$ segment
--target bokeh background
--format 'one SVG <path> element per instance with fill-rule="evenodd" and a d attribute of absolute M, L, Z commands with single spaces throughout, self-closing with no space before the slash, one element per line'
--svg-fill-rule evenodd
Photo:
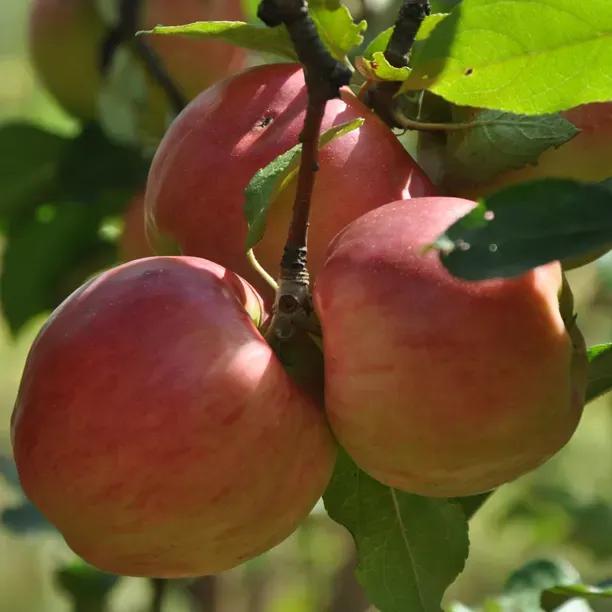
<path fill-rule="evenodd" d="M 509 573 L 529 560 L 540 558 L 565 559 L 574 566 L 586 582 L 596 583 L 612 576 L 612 395 L 589 405 L 577 433 L 568 446 L 542 468 L 499 490 L 471 522 L 471 554 L 465 570 L 447 594 L 447 600 L 475 604 L 500 591 Z M 168 612 L 362 612 L 368 608 L 352 576 L 353 558 L 350 537 L 317 509 L 301 530 L 276 549 L 241 568 L 218 577 L 168 584 L 163 611 Z M 0 612 L 65 612 L 73 605 L 58 581 L 57 570 L 74 559 L 58 535 L 52 532 L 15 533 L 0 524 Z M 0 123 L 22 119 L 69 136 L 78 130 L 77 124 L 62 112 L 38 85 L 28 60 L 26 38 L 27 0 L 3 0 L 0 18 Z M 589 345 L 612 340 L 612 256 L 571 273 L 580 325 Z M 0 456 L 10 457 L 9 419 L 26 352 L 44 317 L 38 317 L 15 337 L 9 333 L 7 325 L 0 319 Z M 159 585 L 143 579 L 121 579 L 111 593 L 107 612 L 133 612 L 150 610 L 152 594 Z M 378 28 L 389 21 L 391 1 L 370 0 L 367 7 Z M 19 501 L 19 492 L 0 475 L 0 511 L 13 507 Z M 612 610 L 612 604 L 598 603 L 594 610 Z M 492 350 L 504 351 L 503 345 Z"/>

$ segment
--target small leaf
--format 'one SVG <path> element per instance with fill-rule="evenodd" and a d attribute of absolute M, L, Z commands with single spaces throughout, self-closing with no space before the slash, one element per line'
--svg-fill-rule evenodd
<path fill-rule="evenodd" d="M 364 58 L 371 59 L 376 52 L 384 52 L 394 31 L 394 27 L 391 27 L 384 30 L 377 35 L 369 44 L 364 51 L 362 55 Z"/>
<path fill-rule="evenodd" d="M 532 268 L 551 261 L 588 255 L 612 244 L 612 190 L 601 184 L 585 184 L 567 180 L 549 179 L 512 186 L 481 200 L 478 206 L 448 229 L 433 246 L 443 251 L 442 261 L 452 274 L 470 280 L 477 280 L 518 275 Z"/>
<path fill-rule="evenodd" d="M 592 610 L 585 602 L 575 599 L 592 588 L 578 584 L 580 577 L 577 571 L 568 562 L 543 559 L 530 562 L 512 574 L 506 584 L 502 594 L 497 597 L 486 600 L 483 605 L 476 608 L 480 612 L 544 612 L 544 610 L 576 610 L 576 612 L 584 612 Z M 468 608 L 458 603 L 454 603 L 449 607 L 448 612 L 475 612 L 473 608 Z M 573 605 L 569 607 L 558 607 L 571 601 Z"/>
<path fill-rule="evenodd" d="M 249 228 L 247 239 L 246 251 L 250 250 L 261 240 L 265 233 L 267 212 L 276 192 L 280 186 L 288 182 L 288 175 L 299 165 L 301 157 L 301 145 L 297 145 L 278 157 L 265 167 L 256 173 L 245 190 L 245 214 Z M 333 140 L 361 127 L 364 121 L 361 117 L 352 121 L 333 127 L 326 131 L 320 136 L 319 147 L 322 148 Z"/>
<path fill-rule="evenodd" d="M 128 47 L 120 47 L 113 53 L 113 60 L 103 82 L 98 98 L 98 114 L 102 128 L 114 141 L 136 146 L 156 146 L 156 131 L 162 133 L 164 126 L 163 117 L 156 126 L 152 118 L 156 115 L 150 111 L 151 104 L 149 78 L 145 67 Z M 170 114 L 165 122 L 169 125 L 171 118 Z M 152 125 L 147 125 L 148 120 Z"/>
<path fill-rule="evenodd" d="M 468 553 L 467 521 L 459 505 L 446 500 L 425 498 L 392 489 L 379 483 L 360 470 L 345 453 L 341 452 L 330 486 L 324 496 L 325 506 L 331 518 L 346 527 L 355 538 L 359 559 L 357 577 L 367 592 L 369 600 L 383 612 L 434 612 L 441 609 L 441 600 L 444 592 L 462 570 Z"/>
<path fill-rule="evenodd" d="M 30 213 L 42 199 L 49 196 L 56 186 L 56 175 L 61 155 L 70 140 L 31 125 L 15 123 L 5 125 L 0 128 L 0 181 L 2 187 L 2 196 L 0 200 L 0 218 L 6 221 L 12 221 L 14 217 Z"/>
<path fill-rule="evenodd" d="M 573 598 L 577 597 L 589 599 L 608 599 L 612 598 L 612 586 L 605 586 L 601 587 L 582 584 L 570 584 L 572 585 L 558 586 L 549 590 L 555 594 L 564 596 L 568 598 Z"/>
<path fill-rule="evenodd" d="M 320 37 L 332 55 L 339 60 L 343 60 L 352 49 L 359 46 L 363 43 L 363 35 L 367 27 L 367 22 L 363 20 L 355 24 L 348 8 L 338 2 L 310 5 L 310 14 L 317 27 Z"/>
<path fill-rule="evenodd" d="M 101 612 L 106 610 L 106 600 L 112 590 L 117 584 L 119 580 L 118 576 L 102 572 L 80 560 L 76 560 L 70 564 L 56 571 L 55 576 L 56 582 L 73 600 L 74 608 L 80 612 Z"/>
<path fill-rule="evenodd" d="M 356 64 L 361 74 L 369 80 L 383 80 L 404 82 L 409 76 L 412 70 L 408 67 L 396 68 L 389 63 L 384 55 L 384 53 L 395 28 L 391 27 L 378 34 L 370 43 L 361 56 L 357 58 Z M 415 48 L 422 44 L 425 39 L 430 35 L 433 30 L 446 16 L 446 14 L 433 14 L 426 17 L 419 29 L 415 38 Z"/>
<path fill-rule="evenodd" d="M 470 127 L 460 130 L 455 129 L 448 132 L 446 151 L 446 162 L 448 175 L 456 182 L 464 183 L 479 183 L 489 180 L 503 171 L 520 168 L 528 164 L 536 162 L 538 158 L 547 148 L 560 146 L 580 132 L 573 124 L 558 114 L 537 116 L 517 115 L 494 110 L 478 110 L 454 107 L 453 112 L 453 123 L 467 123 Z"/>
<path fill-rule="evenodd" d="M 16 488 L 20 488 L 20 484 L 17 470 L 16 466 L 14 462 L 11 458 L 4 456 L 0 456 L 0 474 L 6 481 L 10 485 Z"/>
<path fill-rule="evenodd" d="M 168 35 L 182 35 L 198 37 L 220 38 L 235 45 L 260 52 L 269 53 L 295 61 L 297 57 L 288 33 L 284 27 L 271 28 L 259 26 L 237 21 L 212 21 L 210 22 L 199 22 L 178 26 L 157 26 L 151 30 L 138 33 L 141 34 Z"/>
<path fill-rule="evenodd" d="M 612 389 L 612 343 L 593 346 L 589 348 L 588 353 L 589 362 L 588 385 L 586 395 L 586 402 L 594 401 L 593 400 Z"/>
<path fill-rule="evenodd" d="M 27 534 L 54 531 L 54 528 L 38 510 L 34 505 L 27 501 L 17 506 L 8 508 L 2 511 L 1 517 L 1 521 L 4 527 L 17 534 Z"/>
<path fill-rule="evenodd" d="M 372 59 L 367 59 L 363 57 L 358 58 L 358 66 L 362 75 L 369 80 L 390 81 L 403 81 L 410 75 L 410 68 L 406 67 L 397 68 L 391 65 L 386 58 L 383 52 L 378 51 L 373 54 Z"/>
<path fill-rule="evenodd" d="M 69 143 L 62 156 L 57 179 L 62 188 L 58 191 L 55 199 L 63 201 L 70 199 L 86 202 L 94 202 L 104 206 L 107 214 L 122 212 L 126 199 L 143 190 L 148 173 L 149 161 L 143 156 L 138 148 L 123 145 L 110 141 L 98 125 L 92 124 L 84 127 L 80 135 Z"/>
<path fill-rule="evenodd" d="M 612 63 L 612 5 L 608 0 L 593 0 L 578 3 L 572 0 L 464 0 L 436 26 L 424 45 L 415 50 L 413 57 L 413 72 L 404 85 L 405 89 L 427 89 L 459 105 L 496 109 L 522 114 L 543 114 L 557 112 L 585 103 L 612 100 L 612 82 L 609 78 L 609 67 Z"/>
<path fill-rule="evenodd" d="M 0 284 L 0 294 L 3 312 L 11 330 L 15 333 L 33 316 L 54 308 L 91 273 L 100 267 L 95 257 L 101 253 L 104 261 L 108 261 L 107 254 L 112 255 L 115 251 L 98 236 L 100 219 L 95 210 L 85 204 L 63 203 L 40 207 L 38 217 L 9 233 L 5 249 Z M 86 264 L 93 256 L 95 265 L 91 268 Z"/>

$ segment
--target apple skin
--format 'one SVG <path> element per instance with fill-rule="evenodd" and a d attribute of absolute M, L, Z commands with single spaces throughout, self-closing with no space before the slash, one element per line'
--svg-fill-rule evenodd
<path fill-rule="evenodd" d="M 92 120 L 97 117 L 97 102 L 102 83 L 99 66 L 101 50 L 108 28 L 98 13 L 93 0 L 34 0 L 31 11 L 29 37 L 31 58 L 43 83 L 66 111 L 81 119 Z M 242 67 L 245 57 L 244 50 L 218 41 L 156 36 L 147 40 L 158 53 L 169 73 L 184 94 L 190 99 L 213 82 Z M 158 24 L 175 25 L 202 20 L 241 19 L 240 0 L 145 0 L 141 23 L 143 30 Z M 150 123 L 161 123 L 166 111 L 167 104 L 163 94 L 156 85 L 151 84 L 151 114 L 158 118 L 149 117 Z"/>
<path fill-rule="evenodd" d="M 247 225 L 244 215 L 244 191 L 255 172 L 296 144 L 303 126 L 307 97 L 302 70 L 297 64 L 274 64 L 251 69 L 215 85 L 198 96 L 175 121 L 163 139 L 151 166 L 146 193 L 146 213 L 153 232 L 168 235 L 178 242 L 183 253 L 212 259 L 240 274 L 265 296 L 270 298 L 270 290 L 250 266 L 245 256 Z M 313 277 L 322 266 L 328 242 L 345 225 L 367 211 L 390 200 L 433 194 L 432 184 L 386 126 L 349 91 L 344 89 L 341 99 L 329 101 L 326 110 L 322 130 L 362 117 L 366 120 L 361 128 L 334 140 L 321 150 L 319 171 L 314 189 L 310 222 L 309 262 Z M 295 189 L 294 182 L 274 200 L 269 211 L 265 238 L 255 249 L 259 261 L 272 275 L 277 276 L 289 225 Z"/>
<path fill-rule="evenodd" d="M 329 420 L 336 437 L 362 469 L 389 486 L 426 496 L 441 497 L 465 496 L 487 491 L 538 466 L 560 449 L 572 435 L 581 415 L 586 382 L 585 344 L 570 312 L 566 314 L 569 332 L 560 313 L 561 269 L 557 261 L 515 278 L 468 282 L 452 277 L 434 251 L 422 251 L 452 223 L 475 206 L 472 201 L 438 196 L 391 203 L 361 217 L 342 231 L 330 245 L 328 257 L 314 289 L 315 308 L 322 324 L 325 360 L 325 402 Z"/>
<path fill-rule="evenodd" d="M 26 364 L 12 420 L 12 441 L 21 483 L 28 497 L 62 533 L 70 547 L 85 560 L 103 570 L 124 575 L 170 577 L 204 575 L 224 571 L 278 544 L 299 525 L 324 491 L 335 463 L 335 445 L 321 407 L 293 383 L 255 326 L 264 316 L 261 299 L 247 283 L 231 272 L 211 262 L 187 257 L 156 257 L 128 263 L 99 275 L 68 298 L 53 314 L 34 343 Z"/>

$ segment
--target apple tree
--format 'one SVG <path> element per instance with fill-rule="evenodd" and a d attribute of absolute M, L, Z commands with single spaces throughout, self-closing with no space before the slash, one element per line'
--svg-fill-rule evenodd
<path fill-rule="evenodd" d="M 3 184 L 0 223 L 6 239 L 1 280 L 3 314 L 14 333 L 40 312 L 52 312 L 30 349 L 10 423 L 14 460 L 3 468 L 26 497 L 2 516 L 13 530 L 56 529 L 85 563 L 63 568 L 56 578 L 81 610 L 103 610 L 119 575 L 151 578 L 154 609 L 161 610 L 166 580 L 215 575 L 261 556 L 295 532 L 321 498 L 325 512 L 354 538 L 357 577 L 371 608 L 386 612 L 465 612 L 473 609 L 443 598 L 469 556 L 469 522 L 500 487 L 543 465 L 570 441 L 588 404 L 612 388 L 612 342 L 586 346 L 567 271 L 603 257 L 612 247 L 612 5 L 606 0 L 464 0 L 455 2 L 401 1 L 390 12 L 355 16 L 341 0 L 263 0 L 259 3 L 134 0 L 36 0 L 31 7 L 30 38 L 33 63 L 52 96 L 81 122 L 78 134 L 65 137 L 22 122 L 0 127 Z M 584 584 L 571 565 L 544 559 L 526 562 L 479 610 L 566 610 L 612 597 L 609 586 Z M 569 499 L 548 501 L 588 516 Z"/>

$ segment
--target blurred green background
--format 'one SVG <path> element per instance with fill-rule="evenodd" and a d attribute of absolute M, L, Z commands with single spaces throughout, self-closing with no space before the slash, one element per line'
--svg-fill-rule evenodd
<path fill-rule="evenodd" d="M 475 604 L 500 590 L 509 572 L 529 560 L 542 557 L 566 559 L 577 568 L 586 582 L 594 583 L 612 577 L 612 412 L 609 398 L 605 397 L 588 407 L 578 432 L 568 446 L 540 470 L 500 489 L 471 522 L 472 550 L 465 571 L 449 591 L 447 600 Z M 352 550 L 349 535 L 316 510 L 304 527 L 291 538 L 264 557 L 217 578 L 169 584 L 163 612 L 211 611 L 222 612 L 363 612 L 367 607 L 352 576 Z M 54 570 L 74 558 L 56 534 L 18 535 L 0 527 L 0 612 L 65 612 L 72 606 L 54 577 Z M 28 62 L 25 36 L 28 6 L 25 0 L 3 0 L 0 22 L 0 122 L 26 120 L 65 134 L 75 133 L 77 127 L 40 88 Z M 576 295 L 580 323 L 589 344 L 612 341 L 612 257 L 607 257 L 570 275 Z M 0 455 L 10 455 L 9 418 L 26 352 L 42 320 L 37 319 L 15 338 L 10 335 L 5 324 L 0 321 Z M 154 583 L 140 579 L 123 579 L 111 593 L 109 612 L 149 611 Z M 0 510 L 10 507 L 18 500 L 18 493 L 0 477 Z M 384 15 L 385 0 L 371 1 L 372 15 Z M 597 603 L 597 610 L 612 610 L 612 604 Z"/>

